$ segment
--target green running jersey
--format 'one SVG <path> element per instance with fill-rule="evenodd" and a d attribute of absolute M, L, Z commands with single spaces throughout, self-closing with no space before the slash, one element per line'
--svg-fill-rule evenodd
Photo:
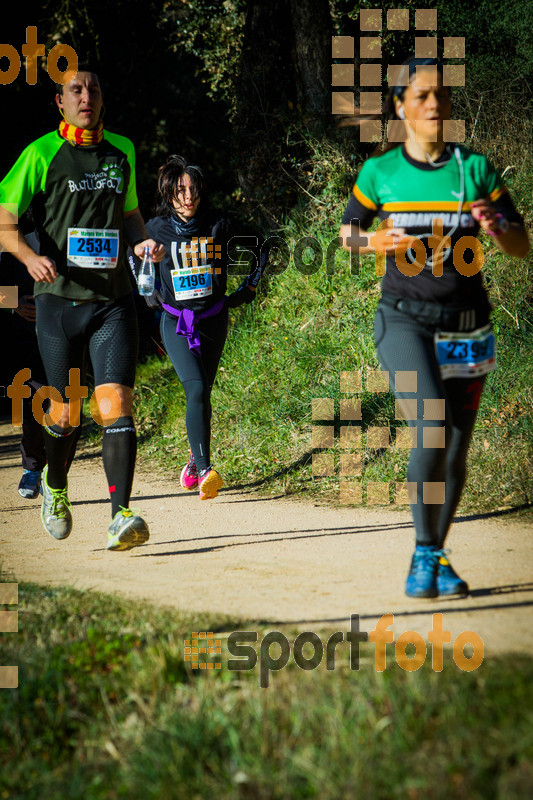
<path fill-rule="evenodd" d="M 473 261 L 473 250 L 462 247 L 469 241 L 461 237 L 476 237 L 480 229 L 470 212 L 472 202 L 487 197 L 509 221 L 521 221 L 500 176 L 483 155 L 477 154 L 464 147 L 459 147 L 460 163 L 451 147 L 447 147 L 434 166 L 411 158 L 403 146 L 399 146 L 382 155 L 369 158 L 362 166 L 342 220 L 343 225 L 357 219 L 362 229 L 367 231 L 376 215 L 381 220 L 392 218 L 395 227 L 406 229 L 406 234 L 418 237 L 426 248 L 427 259 L 423 268 L 417 275 L 408 276 L 398 268 L 394 255 L 387 257 L 382 289 L 396 296 L 451 304 L 480 299 L 485 296 L 480 271 L 472 275 L 462 275 L 454 265 L 454 248 L 460 250 L 467 265 Z M 432 252 L 428 239 L 432 234 L 433 220 L 441 220 L 443 237 L 450 236 L 451 249 L 444 251 L 442 275 L 438 275 L 431 262 Z M 414 263 L 414 252 L 406 251 L 406 263 Z"/>
<path fill-rule="evenodd" d="M 135 180 L 135 155 L 132 141 L 122 136 L 104 131 L 104 138 L 98 145 L 84 146 L 73 145 L 61 137 L 56 130 L 29 144 L 0 185 L 0 204 L 12 213 L 23 214 L 31 204 L 36 228 L 40 241 L 40 253 L 55 260 L 58 276 L 53 283 L 35 282 L 35 294 L 49 293 L 77 300 L 110 300 L 129 294 L 131 287 L 123 231 L 124 213 L 135 209 L 138 205 Z M 118 230 L 119 241 L 115 267 L 110 268 L 90 268 L 67 263 L 67 233 L 69 228 L 76 230 Z"/>

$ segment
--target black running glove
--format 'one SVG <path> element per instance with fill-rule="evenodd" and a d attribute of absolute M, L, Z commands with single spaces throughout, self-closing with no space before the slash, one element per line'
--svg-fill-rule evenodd
<path fill-rule="evenodd" d="M 228 296 L 228 308 L 236 308 L 244 303 L 249 304 L 255 299 L 256 292 L 248 288 L 248 278 L 246 278 L 236 291 L 235 291 Z"/>

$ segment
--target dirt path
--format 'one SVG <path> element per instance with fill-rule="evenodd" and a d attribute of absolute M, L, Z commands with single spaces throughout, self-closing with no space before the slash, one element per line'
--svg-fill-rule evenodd
<path fill-rule="evenodd" d="M 506 651 L 533 651 L 533 629 L 529 616 L 533 602 L 533 541 L 531 520 L 510 515 L 459 519 L 446 543 L 453 549 L 453 564 L 469 582 L 473 593 L 462 600 L 410 600 L 402 592 L 414 538 L 408 511 L 324 507 L 280 497 L 269 498 L 229 489 L 212 502 L 200 502 L 197 494 L 184 493 L 177 481 L 164 480 L 138 468 L 131 507 L 139 506 L 150 525 L 151 539 L 145 546 L 123 553 L 105 551 L 109 510 L 105 478 L 99 454 L 85 451 L 73 464 L 69 480 L 75 527 L 69 539 L 57 543 L 40 527 L 40 500 L 23 500 L 16 491 L 21 472 L 17 430 L 5 422 L 0 425 L 0 563 L 19 580 L 114 592 L 185 610 L 224 613 L 237 618 L 267 622 L 273 630 L 283 623 L 293 623 L 301 629 L 320 631 L 323 627 L 348 631 L 350 614 L 361 615 L 361 630 L 371 630 L 382 613 L 394 613 L 394 634 L 413 629 L 427 638 L 433 612 L 442 612 L 453 639 L 462 630 L 473 630 L 483 638 L 486 655 Z"/>

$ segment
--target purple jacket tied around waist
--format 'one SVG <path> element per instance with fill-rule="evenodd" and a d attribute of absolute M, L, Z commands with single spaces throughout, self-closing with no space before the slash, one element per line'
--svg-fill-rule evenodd
<path fill-rule="evenodd" d="M 189 309 L 177 309 L 163 302 L 162 305 L 163 309 L 168 313 L 177 318 L 176 334 L 187 337 L 189 349 L 197 356 L 201 356 L 201 344 L 197 329 L 197 324 L 200 320 L 209 318 L 217 315 L 223 311 L 227 304 L 227 297 L 225 296 L 206 311 L 199 314 Z"/>

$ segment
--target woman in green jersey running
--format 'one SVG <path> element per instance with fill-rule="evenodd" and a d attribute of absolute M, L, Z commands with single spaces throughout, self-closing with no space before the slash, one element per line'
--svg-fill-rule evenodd
<path fill-rule="evenodd" d="M 524 258 L 529 249 L 528 236 L 499 174 L 484 157 L 450 141 L 451 98 L 449 88 L 443 85 L 443 66 L 433 59 L 411 59 L 404 64 L 405 85 L 393 87 L 388 100 L 388 116 L 397 129 L 404 127 L 404 143 L 389 141 L 385 148 L 363 164 L 344 214 L 340 234 L 346 248 L 374 254 L 387 262 L 375 324 L 376 345 L 380 363 L 387 373 L 400 408 L 411 429 L 412 445 L 407 477 L 416 543 L 406 584 L 406 594 L 415 598 L 468 593 L 468 586 L 452 568 L 443 545 L 465 483 L 467 454 L 486 374 L 495 367 L 494 340 L 489 318 L 490 307 L 480 272 L 483 259 L 482 245 L 475 238 L 480 229 L 492 236 L 496 247 L 510 255 Z M 382 221 L 375 235 L 365 235 L 375 215 Z"/>

